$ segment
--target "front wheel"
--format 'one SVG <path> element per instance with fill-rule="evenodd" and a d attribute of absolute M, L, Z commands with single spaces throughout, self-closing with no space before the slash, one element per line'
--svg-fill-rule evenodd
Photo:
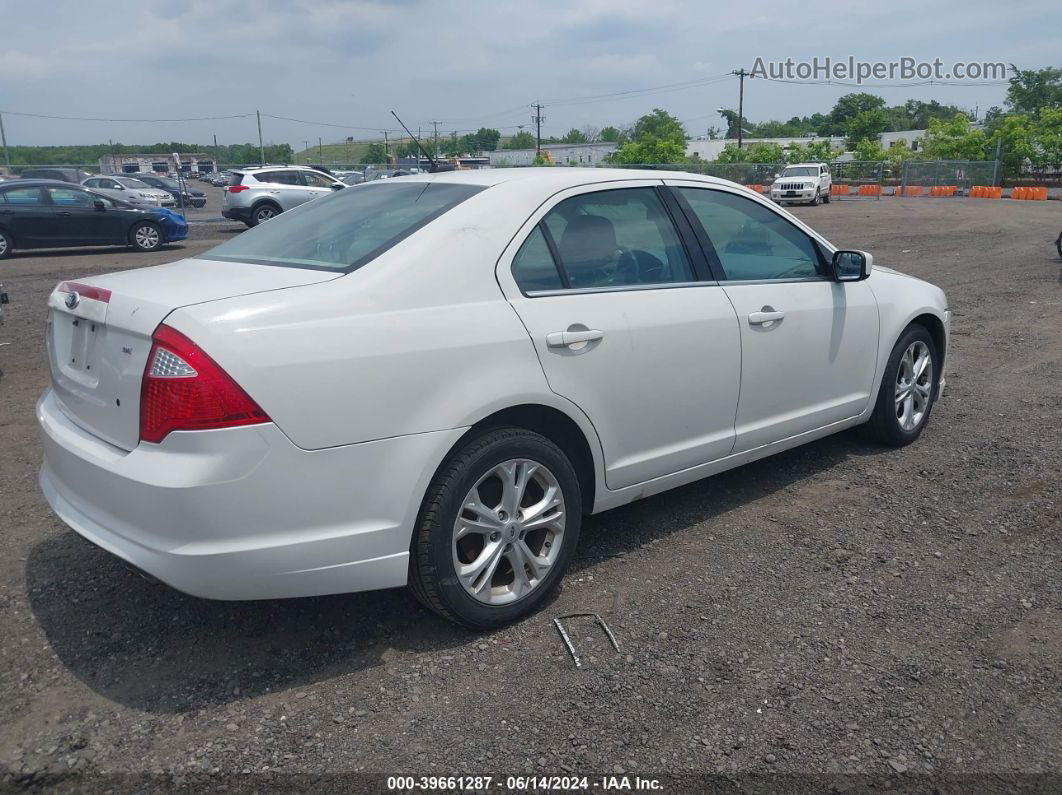
<path fill-rule="evenodd" d="M 256 226 L 269 220 L 277 216 L 280 211 L 276 206 L 269 204 L 263 204 L 256 207 L 252 213 L 250 226 Z"/>
<path fill-rule="evenodd" d="M 865 427 L 870 437 L 890 446 L 905 446 L 918 438 L 928 421 L 935 397 L 938 354 L 932 337 L 926 328 L 920 325 L 912 325 L 901 335 L 888 360 L 873 414 Z"/>
<path fill-rule="evenodd" d="M 429 488 L 412 541 L 409 578 L 412 591 L 423 604 L 445 618 L 472 628 L 491 628 L 508 624 L 535 609 L 557 588 L 574 553 L 581 526 L 581 496 L 578 478 L 567 456 L 549 439 L 522 428 L 503 428 L 489 432 L 466 443 L 438 473 Z"/>
<path fill-rule="evenodd" d="M 0 228 L 0 259 L 5 259 L 11 255 L 13 248 L 13 242 L 9 234 Z"/>
<path fill-rule="evenodd" d="M 151 222 L 140 222 L 134 226 L 130 232 L 130 245 L 137 250 L 147 252 L 153 251 L 159 248 L 162 244 L 162 235 L 158 226 Z"/>

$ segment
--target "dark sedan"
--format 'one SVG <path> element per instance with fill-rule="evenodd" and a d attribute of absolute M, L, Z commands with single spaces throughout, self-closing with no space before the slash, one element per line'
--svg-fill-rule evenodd
<path fill-rule="evenodd" d="M 169 192 L 180 207 L 182 203 L 182 192 L 181 187 L 176 179 L 152 174 L 133 174 L 135 178 L 153 187 Z M 183 203 L 184 207 L 200 208 L 205 206 L 207 199 L 206 194 L 201 191 L 189 189 L 186 179 L 183 194 Z"/>
<path fill-rule="evenodd" d="M 141 251 L 152 251 L 167 243 L 187 239 L 188 225 L 180 215 L 166 208 L 138 208 L 68 183 L 51 180 L 21 180 L 0 182 L 0 259 L 7 257 L 15 249 L 108 245 L 125 245 Z"/>

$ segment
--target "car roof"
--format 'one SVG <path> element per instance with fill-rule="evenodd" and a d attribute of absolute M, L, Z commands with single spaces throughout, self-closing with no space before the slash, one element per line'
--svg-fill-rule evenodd
<path fill-rule="evenodd" d="M 806 163 L 795 163 L 789 164 L 784 168 L 799 167 L 817 167 L 823 165 L 827 165 L 823 162 L 808 162 Z"/>
<path fill-rule="evenodd" d="M 16 180 L 5 180 L 0 183 L 0 188 L 15 187 L 38 187 L 47 186 L 84 187 L 79 184 L 61 180 L 38 178 L 20 178 Z"/>
<path fill-rule="evenodd" d="M 651 180 L 674 179 L 693 180 L 710 184 L 731 185 L 729 181 L 710 176 L 674 170 L 562 167 L 508 167 L 413 174 L 397 178 L 404 181 L 434 181 L 474 185 L 487 187 L 504 183 L 532 183 L 555 190 L 561 190 L 590 183 L 602 183 L 626 180 Z"/>

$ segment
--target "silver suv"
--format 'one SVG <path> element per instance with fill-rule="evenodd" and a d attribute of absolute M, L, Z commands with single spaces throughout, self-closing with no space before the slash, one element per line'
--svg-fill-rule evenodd
<path fill-rule="evenodd" d="M 233 171 L 223 195 L 223 216 L 230 219 L 242 221 L 249 226 L 255 226 L 305 202 L 347 187 L 344 183 L 325 173 L 312 168 L 296 166 L 268 166 Z"/>

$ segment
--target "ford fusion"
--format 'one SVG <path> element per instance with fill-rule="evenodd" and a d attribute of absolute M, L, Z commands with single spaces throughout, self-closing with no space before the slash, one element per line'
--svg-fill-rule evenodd
<path fill-rule="evenodd" d="M 529 168 L 445 173 L 366 183 L 300 206 L 190 260 L 59 284 L 50 297 L 47 339 L 52 379 L 36 410 L 45 441 L 40 486 L 56 515 L 87 539 L 177 589 L 216 600 L 298 597 L 409 585 L 421 602 L 446 618 L 474 627 L 499 626 L 529 612 L 556 589 L 576 549 L 582 518 L 858 425 L 889 446 L 917 440 L 943 387 L 950 314 L 941 289 L 874 264 L 870 253 L 839 249 L 783 209 L 733 183 L 683 173 Z"/>

